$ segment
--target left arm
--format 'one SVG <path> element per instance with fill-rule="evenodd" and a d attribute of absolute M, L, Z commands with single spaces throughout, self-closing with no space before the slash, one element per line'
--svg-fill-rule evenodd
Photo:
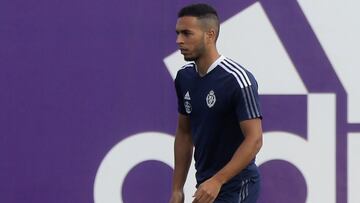
<path fill-rule="evenodd" d="M 247 120 L 240 122 L 240 126 L 245 138 L 241 145 L 237 149 L 232 158 L 221 170 L 212 177 L 222 184 L 226 183 L 226 182 L 239 173 L 250 163 L 250 161 L 254 159 L 256 155 L 259 151 L 262 145 L 262 134 L 261 119 L 250 119 L 252 120 Z"/>
<path fill-rule="evenodd" d="M 240 122 L 240 127 L 244 135 L 245 139 L 237 149 L 234 154 L 231 160 L 219 171 L 212 177 L 200 185 L 195 194 L 194 195 L 194 203 L 213 202 L 217 196 L 221 188 L 221 186 L 243 170 L 255 157 L 259 151 L 262 145 L 262 132 L 261 119 L 257 118 L 255 119 L 246 120 Z"/>

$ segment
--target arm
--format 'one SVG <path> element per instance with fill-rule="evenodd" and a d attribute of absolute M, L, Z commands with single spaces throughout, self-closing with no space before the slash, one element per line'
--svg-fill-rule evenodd
<path fill-rule="evenodd" d="M 179 114 L 178 119 L 178 124 L 175 136 L 174 150 L 175 160 L 175 167 L 173 176 L 172 195 L 169 203 L 183 203 L 184 201 L 183 187 L 185 183 L 189 168 L 191 163 L 192 157 L 193 145 L 191 136 L 190 123 L 189 117 L 181 114 Z"/>
<path fill-rule="evenodd" d="M 240 126 L 245 138 L 241 145 L 237 149 L 229 163 L 224 166 L 220 171 L 212 177 L 222 184 L 226 183 L 226 182 L 239 173 L 249 164 L 251 160 L 253 160 L 260 149 L 262 145 L 262 134 L 261 119 L 250 119 L 252 120 L 247 120 L 240 122 Z"/>
<path fill-rule="evenodd" d="M 219 171 L 211 178 L 206 181 L 200 185 L 194 196 L 195 198 L 194 202 L 198 203 L 207 202 L 212 202 L 217 196 L 220 190 L 222 185 L 244 169 L 256 155 L 260 149 L 262 145 L 262 134 L 261 119 L 257 118 L 240 122 L 240 126 L 245 138 L 244 140 L 235 152 L 231 160 Z"/>

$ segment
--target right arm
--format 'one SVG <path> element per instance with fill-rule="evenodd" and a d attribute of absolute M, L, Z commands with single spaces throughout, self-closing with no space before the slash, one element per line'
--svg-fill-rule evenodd
<path fill-rule="evenodd" d="M 174 150 L 175 162 L 175 167 L 173 176 L 172 193 L 170 203 L 184 203 L 184 196 L 183 189 L 186 179 L 191 162 L 192 158 L 193 144 L 191 136 L 190 121 L 188 116 L 179 113 L 178 119 L 178 123 L 175 136 Z"/>

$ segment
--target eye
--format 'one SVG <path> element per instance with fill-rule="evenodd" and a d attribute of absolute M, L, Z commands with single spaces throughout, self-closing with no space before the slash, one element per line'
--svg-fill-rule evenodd
<path fill-rule="evenodd" d="M 190 34 L 193 34 L 189 31 L 187 30 L 182 33 L 186 36 L 192 35 Z"/>

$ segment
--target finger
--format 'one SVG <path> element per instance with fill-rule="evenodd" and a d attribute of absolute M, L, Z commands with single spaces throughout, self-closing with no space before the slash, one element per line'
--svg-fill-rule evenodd
<path fill-rule="evenodd" d="M 213 203 L 215 201 L 216 197 L 214 199 L 214 197 L 210 199 L 209 202 L 209 203 Z"/>
<path fill-rule="evenodd" d="M 204 199 L 204 203 L 212 203 L 214 199 L 212 196 L 208 195 L 206 199 Z"/>
<path fill-rule="evenodd" d="M 201 203 L 206 203 L 210 202 L 211 198 L 212 199 L 211 195 L 207 192 L 206 191 L 202 191 L 202 195 L 198 198 L 198 202 Z"/>
<path fill-rule="evenodd" d="M 196 190 L 194 194 L 193 193 L 192 197 L 196 197 L 196 196 L 198 192 L 198 190 Z"/>
<path fill-rule="evenodd" d="M 200 203 L 202 202 L 202 199 L 204 195 L 205 195 L 203 190 L 202 189 L 198 189 L 195 193 L 194 196 L 194 200 L 195 200 Z"/>
<path fill-rule="evenodd" d="M 198 199 L 196 198 L 194 198 L 192 202 L 193 203 L 200 203 Z"/>
<path fill-rule="evenodd" d="M 215 196 L 210 193 L 206 193 L 205 191 L 205 193 L 202 197 L 199 202 L 204 203 L 213 203 L 216 198 Z"/>

